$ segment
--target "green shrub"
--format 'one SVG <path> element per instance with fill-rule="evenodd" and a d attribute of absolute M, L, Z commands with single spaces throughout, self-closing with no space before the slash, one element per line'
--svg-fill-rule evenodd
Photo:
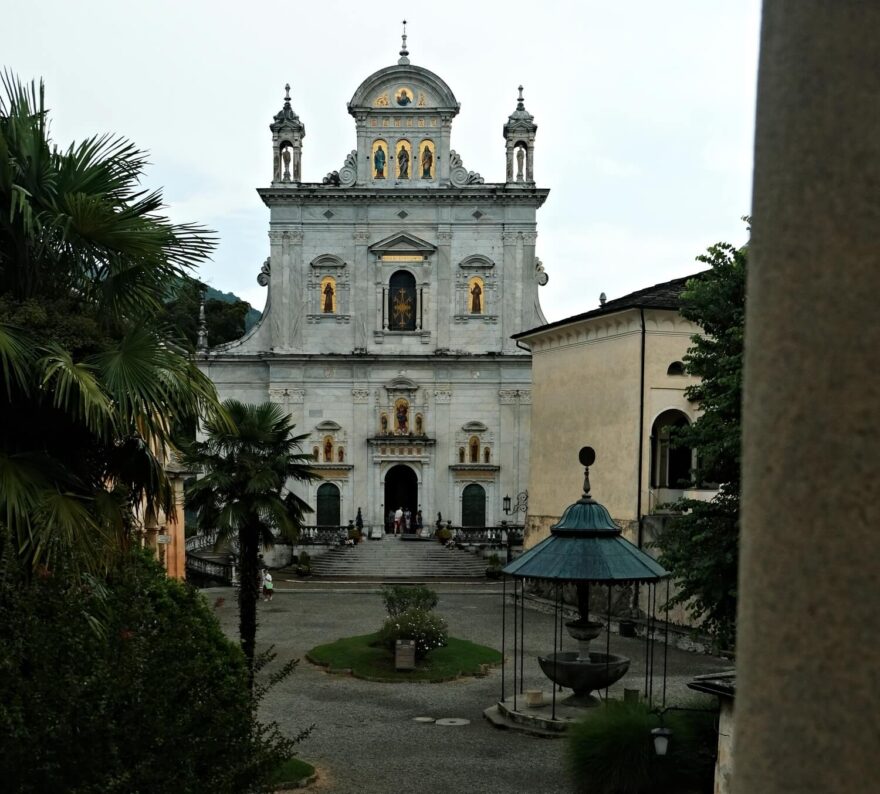
<path fill-rule="evenodd" d="M 397 640 L 415 640 L 415 655 L 417 659 L 423 659 L 430 651 L 448 645 L 448 626 L 444 619 L 432 612 L 421 609 L 409 609 L 401 614 L 387 619 L 378 635 L 381 643 L 393 651 Z"/>
<path fill-rule="evenodd" d="M 667 755 L 659 758 L 655 753 L 651 731 L 660 725 L 659 716 L 642 703 L 609 701 L 607 705 L 596 708 L 570 730 L 567 739 L 567 763 L 576 791 L 586 794 L 679 794 L 685 792 L 711 791 L 714 768 L 714 749 L 717 744 L 714 714 L 685 711 L 668 711 L 663 722 L 673 731 Z"/>
<path fill-rule="evenodd" d="M 403 586 L 386 586 L 381 589 L 381 593 L 387 614 L 393 618 L 409 610 L 414 609 L 429 611 L 435 607 L 438 601 L 438 597 L 436 592 L 424 586 L 411 587 Z"/>
<path fill-rule="evenodd" d="M 309 569 L 311 565 L 311 559 L 309 554 L 304 550 L 298 555 L 297 562 L 297 566 L 303 568 Z"/>
<path fill-rule="evenodd" d="M 502 566 L 502 561 L 500 557 L 497 553 L 494 553 L 489 556 L 488 561 L 488 567 L 500 569 Z"/>
<path fill-rule="evenodd" d="M 448 542 L 452 537 L 452 533 L 450 529 L 446 528 L 442 528 L 435 533 L 437 538 L 442 542 Z"/>
<path fill-rule="evenodd" d="M 201 594 L 186 584 L 168 579 L 155 562 L 138 553 L 120 562 L 104 577 L 77 578 L 59 567 L 29 579 L 7 550 L 0 559 L 0 777 L 7 791 L 103 793 L 183 791 L 199 794 L 252 791 L 261 787 L 292 751 L 293 742 L 281 736 L 275 726 L 257 722 L 255 702 L 250 693 L 245 659 L 237 645 L 227 640 Z"/>

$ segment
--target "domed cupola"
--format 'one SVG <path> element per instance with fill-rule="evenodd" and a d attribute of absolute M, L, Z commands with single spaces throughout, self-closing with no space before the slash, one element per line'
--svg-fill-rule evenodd
<path fill-rule="evenodd" d="M 450 136 L 452 119 L 458 114 L 460 106 L 448 85 L 432 71 L 410 63 L 404 20 L 402 46 L 397 64 L 381 69 L 367 77 L 357 89 L 348 104 L 348 111 L 355 118 L 357 131 L 357 184 L 388 188 L 435 188 L 449 183 L 450 163 Z"/>

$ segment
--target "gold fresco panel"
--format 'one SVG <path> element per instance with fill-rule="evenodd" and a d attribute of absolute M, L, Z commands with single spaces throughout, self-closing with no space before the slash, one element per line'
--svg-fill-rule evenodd
<path fill-rule="evenodd" d="M 404 254 L 389 254 L 380 256 L 381 261 L 396 262 L 419 262 L 424 261 L 424 256 L 420 255 Z"/>

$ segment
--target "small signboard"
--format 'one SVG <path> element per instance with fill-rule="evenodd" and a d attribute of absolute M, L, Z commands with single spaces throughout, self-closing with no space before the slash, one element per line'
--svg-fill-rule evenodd
<path fill-rule="evenodd" d="M 415 669 L 415 640 L 397 640 L 395 650 L 395 667 L 398 671 Z"/>
<path fill-rule="evenodd" d="M 168 534 L 159 534 L 157 537 L 157 543 L 162 544 L 170 544 L 172 541 L 172 536 Z"/>

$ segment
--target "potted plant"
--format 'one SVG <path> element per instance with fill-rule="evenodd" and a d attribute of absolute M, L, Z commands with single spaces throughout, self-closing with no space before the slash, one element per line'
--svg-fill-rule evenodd
<path fill-rule="evenodd" d="M 497 553 L 493 553 L 488 559 L 488 565 L 486 569 L 486 577 L 493 579 L 497 579 L 501 577 L 502 569 L 502 561 Z"/>

